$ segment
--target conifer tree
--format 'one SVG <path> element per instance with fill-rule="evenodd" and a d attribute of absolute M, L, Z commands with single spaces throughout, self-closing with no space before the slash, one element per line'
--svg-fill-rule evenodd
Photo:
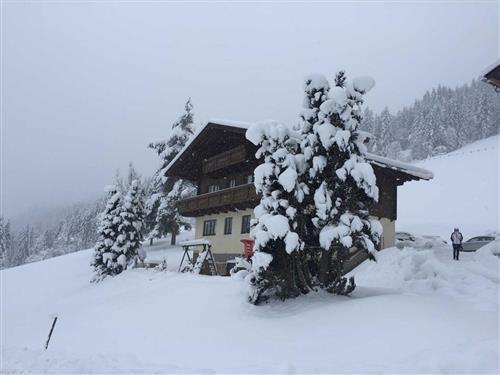
<path fill-rule="evenodd" d="M 107 202 L 103 212 L 100 216 L 100 224 L 98 228 L 99 239 L 96 244 L 94 250 L 94 256 L 91 265 L 93 266 L 95 275 L 91 281 L 98 282 L 109 276 L 113 276 L 121 272 L 117 259 L 121 253 L 115 252 L 115 246 L 117 238 L 120 233 L 119 228 L 122 223 L 121 212 L 122 209 L 121 204 L 122 198 L 121 194 L 116 186 L 111 186 L 107 188 Z"/>
<path fill-rule="evenodd" d="M 11 243 L 10 223 L 0 216 L 0 268 L 4 268 L 9 266 L 9 259 Z"/>
<path fill-rule="evenodd" d="M 23 229 L 17 233 L 14 250 L 12 256 L 12 260 L 11 265 L 15 266 L 23 264 L 29 257 L 34 244 L 34 236 L 33 229 L 29 224 Z"/>
<path fill-rule="evenodd" d="M 114 253 L 119 254 L 116 259 L 117 265 L 116 273 L 119 273 L 131 266 L 136 264 L 142 244 L 142 229 L 144 218 L 143 206 L 139 182 L 137 179 L 130 182 L 129 190 L 124 198 L 120 212 L 121 222 L 118 228 L 118 235 L 115 244 L 111 247 Z"/>
<path fill-rule="evenodd" d="M 361 77 L 348 82 L 343 71 L 335 76 L 335 87 L 330 90 L 329 97 L 320 107 L 319 125 L 314 127 L 314 131 L 319 141 L 317 150 L 314 157 L 318 159 L 321 167 L 317 171 L 317 178 L 322 182 L 314 192 L 315 216 L 313 220 L 319 231 L 319 243 L 322 249 L 318 272 L 319 285 L 327 291 L 338 294 L 349 294 L 355 287 L 354 279 L 347 280 L 343 275 L 344 265 L 348 258 L 350 249 L 354 247 L 367 250 L 369 257 L 373 259 L 382 231 L 380 223 L 376 220 L 369 218 L 369 208 L 378 198 L 378 191 L 372 166 L 363 158 L 366 148 L 359 134 L 358 128 L 361 120 L 361 106 L 364 94 L 374 86 L 372 78 Z"/>
<path fill-rule="evenodd" d="M 376 137 L 376 143 L 375 152 L 376 152 L 382 155 L 387 155 L 391 143 L 394 139 L 394 122 L 393 117 L 389 111 L 387 106 L 382 111 L 378 119 L 378 127 Z"/>
<path fill-rule="evenodd" d="M 179 198 L 193 193 L 194 187 L 190 182 L 182 180 L 177 181 L 166 176 L 166 168 L 179 152 L 185 145 L 194 132 L 193 117 L 191 100 L 189 98 L 185 105 L 185 111 L 181 117 L 172 125 L 172 132 L 168 140 L 155 142 L 152 143 L 148 146 L 156 151 L 160 159 L 160 165 L 154 176 L 154 191 L 146 203 L 147 215 L 149 217 L 154 216 L 154 226 L 148 236 L 151 240 L 154 238 L 159 238 L 170 232 L 171 236 L 172 244 L 175 244 L 177 234 L 182 227 L 189 228 L 191 224 L 178 214 L 175 204 Z"/>
<path fill-rule="evenodd" d="M 252 258 L 252 270 L 249 276 L 250 288 L 249 301 L 255 304 L 259 304 L 272 297 L 284 299 L 308 293 L 312 286 L 303 252 L 303 242 L 299 239 L 297 217 L 298 205 L 303 199 L 304 193 L 298 180 L 300 166 L 304 164 L 303 155 L 296 155 L 300 139 L 299 134 L 295 134 L 287 127 L 277 123 L 272 122 L 256 124 L 247 131 L 246 136 L 253 144 L 260 146 L 256 154 L 256 158 L 263 158 L 263 163 L 254 170 L 256 191 L 262 195 L 260 203 L 255 209 L 256 222 L 251 231 L 251 236 L 255 239 L 254 254 Z"/>
<path fill-rule="evenodd" d="M 304 163 L 302 170 L 299 170 L 299 179 L 301 188 L 304 192 L 303 202 L 300 202 L 303 209 L 298 211 L 297 218 L 299 226 L 299 231 L 301 239 L 309 246 L 315 246 L 319 245 L 317 238 L 317 230 L 311 221 L 311 213 L 314 212 L 314 202 L 312 193 L 319 187 L 320 182 L 317 176 L 318 169 L 323 167 L 322 163 L 322 159 L 314 155 L 317 153 L 319 140 L 315 130 L 319 123 L 320 106 L 327 100 L 330 87 L 328 80 L 323 75 L 317 74 L 311 74 L 305 79 L 303 106 L 300 116 L 300 136 L 301 134 L 300 148 L 297 152 L 303 155 Z"/>

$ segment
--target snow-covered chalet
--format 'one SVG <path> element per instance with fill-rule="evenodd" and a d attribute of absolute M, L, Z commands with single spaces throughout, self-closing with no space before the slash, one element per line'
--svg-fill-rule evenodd
<path fill-rule="evenodd" d="M 181 215 L 195 218 L 195 239 L 205 238 L 211 242 L 214 257 L 217 262 L 225 262 L 243 253 L 242 239 L 249 239 L 250 222 L 253 217 L 253 210 L 260 200 L 253 183 L 253 171 L 260 162 L 255 157 L 256 147 L 245 138 L 245 132 L 251 124 L 224 120 L 212 120 L 199 129 L 171 163 L 167 167 L 167 175 L 174 178 L 180 178 L 191 181 L 197 186 L 197 195 L 177 202 L 177 207 Z M 397 217 L 397 187 L 409 181 L 428 180 L 433 178 L 432 172 L 408 164 L 371 154 L 366 155 L 374 170 L 379 191 L 379 202 L 371 209 L 370 214 L 379 219 L 383 227 L 383 234 L 380 249 L 393 246 L 395 241 L 395 224 Z"/>

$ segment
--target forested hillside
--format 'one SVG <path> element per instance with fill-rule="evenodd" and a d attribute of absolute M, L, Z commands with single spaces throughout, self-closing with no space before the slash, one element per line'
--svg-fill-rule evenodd
<path fill-rule="evenodd" d="M 364 112 L 362 128 L 374 135 L 370 147 L 372 152 L 385 156 L 406 161 L 418 160 L 452 151 L 472 142 L 497 134 L 499 129 L 500 121 L 500 94 L 496 92 L 493 87 L 478 80 L 474 80 L 469 84 L 453 89 L 441 86 L 426 92 L 422 99 L 416 100 L 412 106 L 403 109 L 396 114 L 391 114 L 387 108 L 379 114 L 374 114 L 368 107 Z"/>

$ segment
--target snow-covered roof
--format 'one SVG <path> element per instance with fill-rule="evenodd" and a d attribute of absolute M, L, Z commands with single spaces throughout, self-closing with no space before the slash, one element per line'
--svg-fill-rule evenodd
<path fill-rule="evenodd" d="M 497 59 L 496 61 L 489 65 L 481 72 L 481 76 L 483 77 L 485 76 L 497 67 L 500 66 L 500 59 Z"/>
<path fill-rule="evenodd" d="M 434 177 L 433 172 L 419 167 L 417 167 L 411 164 L 384 157 L 370 153 L 367 153 L 365 156 L 367 160 L 374 164 L 384 167 L 390 168 L 395 170 L 399 170 L 405 173 L 422 179 L 429 180 Z"/>
<path fill-rule="evenodd" d="M 402 162 L 370 153 L 366 153 L 366 157 L 370 162 L 380 166 L 400 171 L 418 178 L 428 180 L 432 179 L 434 176 L 431 171 L 417 167 L 411 164 Z M 220 125 L 244 129 L 248 129 L 252 124 L 252 123 L 220 119 L 212 119 L 207 122 L 196 131 L 183 148 L 169 164 L 165 170 L 168 171 L 205 128 L 210 124 Z M 360 131 L 363 137 L 369 137 L 371 134 L 367 132 Z"/>
<path fill-rule="evenodd" d="M 209 124 L 210 123 L 227 126 L 240 128 L 243 129 L 247 129 L 253 124 L 248 122 L 244 122 L 231 120 L 223 119 L 210 119 L 205 125 L 205 126 Z"/>

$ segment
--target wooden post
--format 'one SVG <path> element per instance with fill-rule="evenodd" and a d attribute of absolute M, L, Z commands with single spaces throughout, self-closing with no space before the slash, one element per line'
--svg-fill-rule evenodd
<path fill-rule="evenodd" d="M 55 316 L 49 333 L 48 338 L 45 345 L 45 349 L 47 350 L 52 334 L 56 323 L 58 318 L 59 317 Z"/>

